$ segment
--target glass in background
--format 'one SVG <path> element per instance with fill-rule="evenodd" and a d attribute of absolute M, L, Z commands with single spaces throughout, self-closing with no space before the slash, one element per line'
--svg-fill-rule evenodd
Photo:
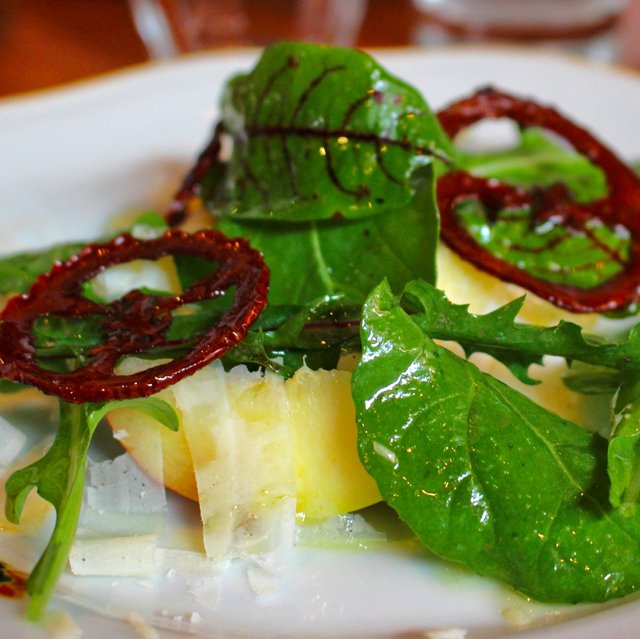
<path fill-rule="evenodd" d="M 424 13 L 416 38 L 418 43 L 427 45 L 457 42 L 493 42 L 516 43 L 558 48 L 574 52 L 599 61 L 611 62 L 619 58 L 618 24 L 621 14 L 627 4 L 627 0 L 413 0 L 415 5 Z"/>
<path fill-rule="evenodd" d="M 366 9 L 366 0 L 129 0 L 136 26 L 152 58 L 164 58 L 180 53 L 221 47 L 254 45 L 263 46 L 282 40 L 295 40 L 339 45 L 349 47 L 355 44 Z"/>

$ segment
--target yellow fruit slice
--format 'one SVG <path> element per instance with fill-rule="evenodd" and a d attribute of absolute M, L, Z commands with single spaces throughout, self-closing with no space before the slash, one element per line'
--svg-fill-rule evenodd
<path fill-rule="evenodd" d="M 126 408 L 121 408 L 109 412 L 107 418 L 115 436 L 136 461 L 156 482 L 165 484 L 169 488 L 197 502 L 198 494 L 195 475 L 189 447 L 183 427 L 174 433 L 160 424 L 151 417 L 135 410 Z M 133 373 L 158 363 L 131 358 L 120 364 L 117 372 L 124 375 Z M 152 445 L 156 432 L 160 433 L 163 455 L 163 476 L 159 474 Z M 156 397 L 165 400 L 175 408 L 176 402 L 172 391 L 169 389 L 159 392 Z"/>
<path fill-rule="evenodd" d="M 161 428 L 164 465 L 164 482 L 167 487 L 191 499 L 205 501 L 209 516 L 220 515 L 221 503 L 226 510 L 235 496 L 249 503 L 279 506 L 279 500 L 288 495 L 297 499 L 297 511 L 306 518 L 323 519 L 362 508 L 381 500 L 376 484 L 361 466 L 356 447 L 357 429 L 350 389 L 351 374 L 344 371 L 314 371 L 304 368 L 286 382 L 277 375 L 250 373 L 242 365 L 225 374 L 218 368 L 208 367 L 158 395 L 176 407 L 183 423 L 178 433 L 172 433 L 149 417 L 128 409 L 112 410 L 108 416 L 112 429 L 128 451 L 145 470 L 149 471 L 150 460 L 146 454 L 151 433 Z M 124 374 L 151 365 L 148 361 L 129 359 L 118 372 Z M 250 499 L 245 496 L 248 490 L 254 491 Z"/>
<path fill-rule="evenodd" d="M 444 291 L 450 301 L 456 304 L 468 304 L 470 313 L 486 314 L 526 294 L 526 299 L 523 307 L 518 316 L 519 321 L 540 325 L 551 326 L 557 324 L 562 320 L 568 320 L 587 328 L 593 326 L 600 316 L 596 314 L 575 314 L 564 311 L 520 287 L 510 283 L 506 283 L 480 270 L 460 257 L 443 244 L 439 244 L 437 255 L 438 272 L 437 287 Z"/>
<path fill-rule="evenodd" d="M 355 409 L 351 394 L 351 373 L 339 370 L 328 371 L 324 370 L 313 371 L 304 367 L 284 384 L 289 405 L 291 430 L 293 439 L 298 505 L 298 511 L 310 519 L 325 519 L 334 515 L 353 511 L 381 500 L 376 483 L 363 468 L 357 453 L 357 430 L 355 420 Z"/>

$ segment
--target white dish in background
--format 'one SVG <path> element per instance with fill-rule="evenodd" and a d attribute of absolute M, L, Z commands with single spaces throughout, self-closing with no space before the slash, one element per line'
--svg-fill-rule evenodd
<path fill-rule="evenodd" d="M 132 638 L 138 636 L 130 624 L 117 618 L 134 610 L 161 625 L 161 637 L 180 637 L 178 617 L 198 610 L 204 621 L 185 629 L 204 636 L 293 637 L 350 637 L 427 636 L 424 631 L 453 627 L 467 629 L 467 637 L 494 637 L 525 632 L 528 639 L 599 639 L 606 633 L 618 639 L 637 637 L 640 624 L 640 602 L 615 603 L 592 613 L 583 607 L 547 607 L 532 603 L 492 582 L 470 575 L 446 563 L 391 547 L 377 551 L 294 550 L 280 595 L 256 601 L 239 566 L 225 577 L 221 603 L 215 612 L 202 609 L 189 597 L 168 584 L 148 588 L 137 580 L 64 576 L 62 587 L 84 601 L 85 608 L 57 598 L 53 605 L 70 611 L 84 632 L 83 639 Z M 99 234 L 109 218 L 129 208 L 158 208 L 169 197 L 211 132 L 222 85 L 231 74 L 250 68 L 259 52 L 199 55 L 167 63 L 149 65 L 68 88 L 0 101 L 0 148 L 4 149 L 0 185 L 1 254 L 73 239 L 92 239 Z M 640 157 L 640 129 L 637 115 L 640 102 L 640 76 L 585 64 L 577 60 L 513 49 L 462 48 L 430 52 L 416 51 L 377 52 L 376 58 L 391 71 L 416 86 L 435 110 L 488 84 L 556 106 L 589 129 L 628 160 Z M 34 639 L 47 633 L 20 620 L 24 603 L 0 598 L 3 639 Z M 26 552 L 0 532 L 0 558 L 16 565 Z M 111 611 L 113 619 L 94 611 Z M 174 513 L 183 503 L 173 500 Z"/>

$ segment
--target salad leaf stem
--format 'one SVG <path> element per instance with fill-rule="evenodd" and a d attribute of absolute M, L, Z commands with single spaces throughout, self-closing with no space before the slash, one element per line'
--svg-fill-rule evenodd
<path fill-rule="evenodd" d="M 7 519 L 17 524 L 27 497 L 32 488 L 37 487 L 40 496 L 54 505 L 56 512 L 56 525 L 48 545 L 27 581 L 27 585 L 31 600 L 27 615 L 29 619 L 36 621 L 41 619 L 58 581 L 66 566 L 68 555 L 74 540 L 81 510 L 87 451 L 93 433 L 88 418 L 88 406 L 60 402 L 60 424 L 58 433 L 51 448 L 41 460 L 13 474 L 6 483 L 7 499 L 5 508 Z"/>
<path fill-rule="evenodd" d="M 18 524 L 26 499 L 33 488 L 37 489 L 39 495 L 54 506 L 56 513 L 56 522 L 51 539 L 31 574 L 26 582 L 31 599 L 27 614 L 28 618 L 35 621 L 42 619 L 49 601 L 66 566 L 69 553 L 74 541 L 81 511 L 85 477 L 87 452 L 94 432 L 101 418 L 110 410 L 124 406 L 136 409 L 150 415 L 172 430 L 178 430 L 178 416 L 170 405 L 162 400 L 153 397 L 96 404 L 75 404 L 60 402 L 60 422 L 58 432 L 52 446 L 40 460 L 12 474 L 6 482 L 6 494 L 5 515 L 10 522 Z"/>

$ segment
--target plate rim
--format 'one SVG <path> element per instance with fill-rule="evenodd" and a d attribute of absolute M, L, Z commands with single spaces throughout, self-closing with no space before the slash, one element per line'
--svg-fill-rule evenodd
<path fill-rule="evenodd" d="M 166 61 L 156 61 L 146 62 L 57 86 L 0 98 L 0 126 L 4 125 L 4 118 L 27 109 L 46 109 L 69 100 L 82 100 L 137 82 L 140 77 L 154 78 L 167 74 L 182 73 L 190 69 L 197 69 L 219 61 L 240 60 L 248 62 L 257 56 L 261 49 L 253 47 L 191 54 Z M 427 49 L 409 47 L 366 49 L 375 57 L 383 61 L 407 57 L 416 59 L 473 55 L 479 53 L 504 54 L 506 49 L 512 55 L 517 55 L 523 58 L 549 61 L 578 66 L 602 73 L 631 79 L 640 86 L 640 71 L 618 65 L 610 66 L 587 61 L 576 55 L 508 45 L 458 45 Z M 553 625 L 542 624 L 540 627 L 547 637 L 550 629 L 574 624 L 578 621 L 609 613 L 625 608 L 626 616 L 640 618 L 640 611 L 629 611 L 628 604 L 634 602 L 621 601 L 607 608 L 576 619 L 567 619 Z M 532 639 L 540 629 L 536 626 L 506 632 L 509 636 L 531 633 Z"/>

